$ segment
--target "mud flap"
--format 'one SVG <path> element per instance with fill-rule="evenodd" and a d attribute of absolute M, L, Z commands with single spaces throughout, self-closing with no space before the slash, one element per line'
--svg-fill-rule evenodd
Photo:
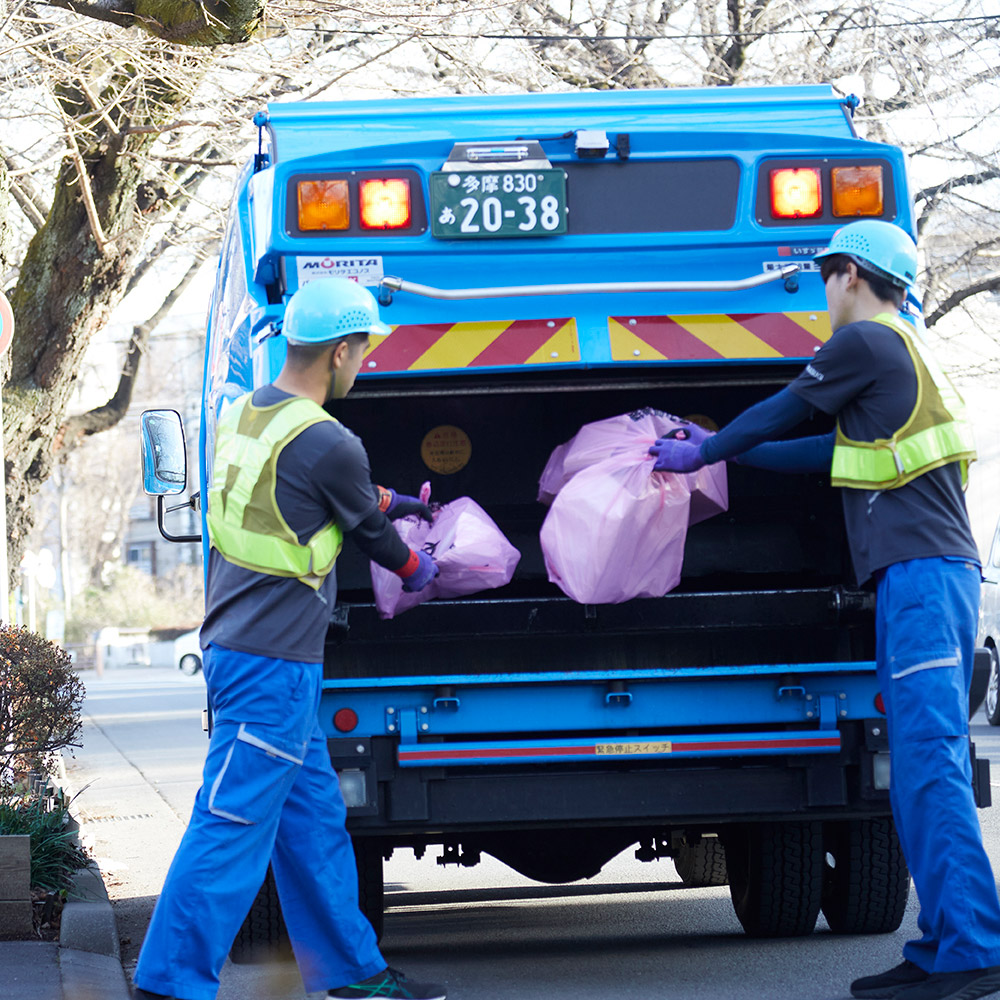
<path fill-rule="evenodd" d="M 972 770 L 972 777 L 975 802 L 978 808 L 989 808 L 992 804 L 992 797 L 990 779 L 990 759 L 977 757 L 975 744 L 970 740 L 970 759 Z"/>

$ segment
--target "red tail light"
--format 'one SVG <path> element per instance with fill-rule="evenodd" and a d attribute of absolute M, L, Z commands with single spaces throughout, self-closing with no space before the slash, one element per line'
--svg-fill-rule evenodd
<path fill-rule="evenodd" d="M 411 223 L 410 181 L 404 178 L 386 178 L 382 179 L 361 180 L 359 184 L 360 219 L 362 229 L 395 229 L 408 228 Z"/>
<path fill-rule="evenodd" d="M 771 213 L 773 218 L 808 218 L 822 215 L 822 200 L 821 177 L 819 168 L 783 168 L 770 170 L 771 204 Z"/>
<path fill-rule="evenodd" d="M 336 711 L 333 717 L 333 722 L 334 726 L 338 731 L 346 733 L 354 730 L 358 724 L 358 718 L 357 714 L 353 709 L 347 708 L 341 708 Z"/>
<path fill-rule="evenodd" d="M 886 711 L 882 694 L 879 692 L 874 699 L 874 706 L 879 713 L 885 715 Z"/>

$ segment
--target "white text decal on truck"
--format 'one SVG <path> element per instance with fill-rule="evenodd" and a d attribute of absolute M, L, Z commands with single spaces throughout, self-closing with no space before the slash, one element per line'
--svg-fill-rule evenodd
<path fill-rule="evenodd" d="M 296 258 L 298 284 L 300 288 L 310 281 L 319 278 L 331 276 L 346 278 L 367 286 L 378 285 L 384 276 L 382 256 L 301 256 Z"/>

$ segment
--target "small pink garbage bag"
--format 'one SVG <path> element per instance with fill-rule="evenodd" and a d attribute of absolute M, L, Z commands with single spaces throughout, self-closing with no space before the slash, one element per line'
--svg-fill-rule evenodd
<path fill-rule="evenodd" d="M 376 607 L 381 618 L 388 619 L 430 599 L 456 597 L 503 586 L 512 579 L 520 554 L 485 511 L 469 497 L 462 497 L 436 508 L 432 524 L 414 515 L 397 520 L 394 525 L 404 542 L 412 549 L 425 551 L 432 555 L 440 570 L 439 575 L 421 591 L 410 593 L 403 591 L 401 578 L 372 562 L 371 571 Z"/>
<path fill-rule="evenodd" d="M 685 476 L 651 471 L 655 460 L 641 445 L 630 454 L 613 457 L 577 472 L 556 495 L 541 529 L 541 545 L 549 578 L 576 602 L 588 604 L 613 604 L 639 597 L 661 597 L 680 582 L 691 497 Z"/>

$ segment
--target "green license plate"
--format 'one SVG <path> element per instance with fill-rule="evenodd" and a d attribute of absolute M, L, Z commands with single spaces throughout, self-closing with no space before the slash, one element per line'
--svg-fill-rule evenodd
<path fill-rule="evenodd" d="M 434 237 L 441 239 L 545 236 L 565 234 L 567 230 L 566 174 L 560 169 L 509 169 L 492 171 L 441 171 L 430 174 L 431 231 Z"/>

